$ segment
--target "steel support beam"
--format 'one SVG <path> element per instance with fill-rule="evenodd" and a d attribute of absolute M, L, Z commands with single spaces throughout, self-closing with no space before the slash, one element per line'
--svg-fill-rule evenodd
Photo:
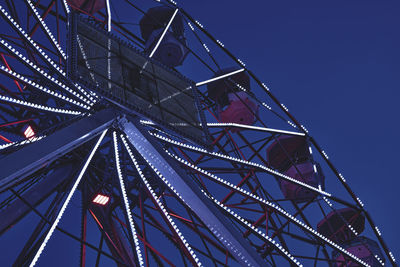
<path fill-rule="evenodd" d="M 106 109 L 84 118 L 36 142 L 32 143 L 21 149 L 1 159 L 0 160 L 1 171 L 0 176 L 0 192 L 6 190 L 25 178 L 27 176 L 31 174 L 69 152 L 75 148 L 87 142 L 101 133 L 105 129 L 109 127 L 117 118 L 118 114 L 114 109 Z"/>
<path fill-rule="evenodd" d="M 180 196 L 187 205 L 201 220 L 208 228 L 225 246 L 240 264 L 244 266 L 265 266 L 266 263 L 251 246 L 225 217 L 221 213 L 210 199 L 204 195 L 198 187 L 174 162 L 162 149 L 158 142 L 151 136 L 148 133 L 137 120 L 133 123 L 125 120 L 120 120 L 121 127 L 127 136 L 129 141 L 142 156 L 145 160 L 155 167 L 168 181 L 175 190 L 179 192 Z"/>

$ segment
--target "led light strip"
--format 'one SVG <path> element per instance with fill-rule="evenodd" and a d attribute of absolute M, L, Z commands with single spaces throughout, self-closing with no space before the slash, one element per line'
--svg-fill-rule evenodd
<path fill-rule="evenodd" d="M 302 267 L 303 265 L 287 251 L 278 243 L 274 240 L 255 227 L 249 222 L 241 217 L 241 216 L 234 212 L 229 208 L 224 205 L 213 197 L 212 196 L 208 196 L 209 197 L 219 206 L 229 213 L 230 214 L 237 219 L 241 221 L 241 223 L 247 226 L 250 230 L 254 232 L 260 236 L 265 240 L 281 251 L 283 253 L 296 265 Z M 207 193 L 206 195 L 204 191 L 203 192 L 207 197 Z"/>
<path fill-rule="evenodd" d="M 150 58 L 152 57 L 158 48 L 164 37 L 176 15 L 178 11 L 178 9 L 176 9 L 173 14 L 166 27 L 163 32 L 154 48 L 150 54 L 149 57 Z"/>
<path fill-rule="evenodd" d="M 78 111 L 75 111 L 66 109 L 62 109 L 44 106 L 42 105 L 36 104 L 29 102 L 8 97 L 0 95 L 0 101 L 2 101 L 20 105 L 30 107 L 36 109 L 53 112 L 55 113 L 59 113 L 73 115 L 81 115 L 82 113 Z"/>
<path fill-rule="evenodd" d="M 392 258 L 393 262 L 397 262 L 396 261 L 394 257 L 392 252 L 389 252 L 390 257 Z"/>
<path fill-rule="evenodd" d="M 297 180 L 293 178 L 278 172 L 265 166 L 261 164 L 256 163 L 225 155 L 215 152 L 211 152 L 207 150 L 197 147 L 190 145 L 185 144 L 160 135 L 156 133 L 148 132 L 153 136 L 157 137 L 159 139 L 178 146 L 186 148 L 190 150 L 195 151 L 206 154 L 216 157 L 243 164 L 261 169 L 262 169 L 273 175 L 277 176 L 293 183 L 300 185 L 320 194 L 330 197 L 331 194 L 319 189 Z"/>
<path fill-rule="evenodd" d="M 66 59 L 66 55 L 56 40 L 48 27 L 44 21 L 41 17 L 37 10 L 30 0 L 26 0 L 36 17 L 42 26 L 45 30 L 55 46 L 59 52 L 62 56 L 65 61 Z"/>
<path fill-rule="evenodd" d="M 115 155 L 115 159 L 118 176 L 125 206 L 125 208 L 128 218 L 132 235 L 134 240 L 135 247 L 138 258 L 139 264 L 140 266 L 144 266 L 144 263 L 139 243 L 131 212 L 125 186 L 123 179 L 122 172 L 120 167 L 120 163 L 118 147 L 117 138 L 116 132 L 114 130 L 113 135 L 114 149 Z"/>
<path fill-rule="evenodd" d="M 222 183 L 234 190 L 242 193 L 246 195 L 254 200 L 261 202 L 266 205 L 283 215 L 287 218 L 296 223 L 300 227 L 328 243 L 333 247 L 365 266 L 371 266 L 366 263 L 340 246 L 327 238 L 290 214 L 277 205 L 264 199 L 249 192 L 225 180 L 218 177 L 213 174 L 206 171 L 169 152 L 170 151 L 166 151 L 167 153 L 178 161 L 203 174 L 210 178 L 211 178 L 220 183 Z"/>
<path fill-rule="evenodd" d="M 102 133 L 100 137 L 91 152 L 81 171 L 78 176 L 78 177 L 70 191 L 57 216 L 46 236 L 44 240 L 36 253 L 30 265 L 28 266 L 32 267 L 35 266 L 35 265 L 44 249 L 47 243 L 51 237 L 59 222 L 69 203 L 82 178 L 95 153 L 96 152 L 108 129 L 107 129 L 102 132 Z"/>
<path fill-rule="evenodd" d="M 19 142 L 8 143 L 3 145 L 0 145 L 0 150 L 7 148 L 14 145 L 17 146 L 23 145 L 35 142 L 40 140 L 47 136 L 44 135 L 42 136 L 32 137 Z"/>
<path fill-rule="evenodd" d="M 197 88 L 198 87 L 215 81 L 231 76 L 244 71 L 245 69 L 243 68 L 238 70 L 237 70 L 220 76 L 212 78 L 208 80 L 196 83 Z"/>
<path fill-rule="evenodd" d="M 179 229 L 174 222 L 168 212 L 164 207 L 162 203 L 157 196 L 145 177 L 130 148 L 124 136 L 122 135 L 121 134 L 121 138 L 128 152 L 128 153 L 142 180 L 151 194 L 153 198 L 156 202 L 162 212 L 163 212 L 169 223 L 173 228 L 184 245 L 198 266 L 202 266 L 202 265 L 198 258 L 188 243 L 185 238 L 181 233 Z M 161 179 L 161 175 L 157 169 L 148 162 L 150 166 L 157 174 Z M 175 190 L 172 191 L 176 192 Z"/>
<path fill-rule="evenodd" d="M 42 86 L 13 71 L 9 69 L 2 65 L 0 65 L 0 69 L 5 72 L 14 77 L 14 78 L 23 82 L 30 85 L 35 88 L 43 92 L 58 98 L 65 101 L 83 108 L 87 110 L 91 109 L 90 108 L 89 106 L 81 103 L 70 98 L 60 94 Z"/>
<path fill-rule="evenodd" d="M 58 86 L 62 88 L 76 97 L 83 100 L 89 105 L 94 105 L 90 101 L 84 98 L 84 97 L 68 87 L 67 86 L 56 79 L 47 74 L 47 72 L 38 67 L 38 66 L 28 59 L 17 50 L 10 45 L 5 40 L 1 39 L 0 42 L 1 45 L 10 51 L 19 58 L 26 64 L 31 68 L 32 68 L 37 72 L 41 74 L 41 75 L 57 85 Z"/>
<path fill-rule="evenodd" d="M 96 85 L 98 88 L 99 86 L 99 85 L 95 78 L 94 74 L 90 65 L 87 59 L 87 56 L 85 52 L 79 36 L 76 36 L 76 37 L 78 44 L 80 50 L 83 58 L 85 62 L 86 67 L 89 71 L 91 73 L 89 73 L 93 81 Z"/>
<path fill-rule="evenodd" d="M 71 13 L 70 12 L 69 6 L 67 2 L 67 0 L 64 0 L 62 1 L 67 14 Z"/>
<path fill-rule="evenodd" d="M 249 125 L 240 124 L 236 123 L 207 123 L 207 126 L 210 127 L 233 127 L 242 128 L 246 129 L 263 131 L 268 132 L 279 133 L 292 135 L 301 136 L 305 136 L 305 134 L 303 133 L 294 132 L 276 129 L 270 128 L 261 127 Z"/>

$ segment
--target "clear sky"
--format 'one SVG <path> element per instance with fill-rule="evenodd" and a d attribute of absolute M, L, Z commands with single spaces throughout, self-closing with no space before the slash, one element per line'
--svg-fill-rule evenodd
<path fill-rule="evenodd" d="M 180 1 L 180 4 L 231 51 L 246 63 L 246 67 L 255 72 L 262 81 L 266 81 L 271 90 L 299 121 L 306 126 L 310 133 L 325 150 L 334 164 L 347 178 L 350 185 L 366 206 L 395 256 L 400 257 L 399 231 L 398 222 L 400 209 L 398 196 L 400 187 L 400 176 L 398 171 L 400 144 L 399 136 L 400 58 L 400 37 L 399 33 L 400 21 L 400 1 L 383 1 L 356 0 L 338 1 L 271 1 L 249 0 L 244 1 L 212 0 Z"/>

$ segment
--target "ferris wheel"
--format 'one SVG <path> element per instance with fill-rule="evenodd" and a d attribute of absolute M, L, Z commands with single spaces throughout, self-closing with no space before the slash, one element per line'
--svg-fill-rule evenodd
<path fill-rule="evenodd" d="M 174 1 L 126 0 L 115 1 L 103 0 L 0 0 L 0 71 L 0 236 L 2 266 L 226 266 L 397 266 L 395 259 L 370 215 L 326 153 L 289 111 L 248 67 Z"/>

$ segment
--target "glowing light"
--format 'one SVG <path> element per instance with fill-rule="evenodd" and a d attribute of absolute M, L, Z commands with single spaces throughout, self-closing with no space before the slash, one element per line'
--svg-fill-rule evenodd
<path fill-rule="evenodd" d="M 35 133 L 32 128 L 33 127 L 29 126 L 25 129 L 24 134 L 26 138 L 30 138 L 34 136 L 35 134 Z"/>
<path fill-rule="evenodd" d="M 97 194 L 95 198 L 94 198 L 92 202 L 103 206 L 107 204 L 109 201 L 111 199 L 107 196 L 101 194 Z"/>

